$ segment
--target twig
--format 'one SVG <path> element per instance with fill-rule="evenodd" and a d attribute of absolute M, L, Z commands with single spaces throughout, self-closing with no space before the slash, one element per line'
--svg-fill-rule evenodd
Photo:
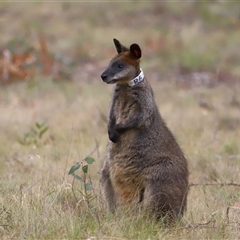
<path fill-rule="evenodd" d="M 97 156 L 99 160 L 100 157 L 99 144 L 97 140 L 98 139 L 95 139 L 96 149 L 97 147 L 96 151 L 97 149 Z"/>
<path fill-rule="evenodd" d="M 72 131 L 70 142 L 68 149 L 68 154 L 65 164 L 65 169 L 64 174 L 62 179 L 64 183 L 64 181 L 66 176 L 66 171 L 68 164 L 69 159 L 70 157 L 70 153 L 72 145 L 73 139 L 73 124 L 72 127 L 71 131 Z"/>
<path fill-rule="evenodd" d="M 21 194 L 24 194 L 35 185 L 43 179 L 44 178 L 41 178 L 39 179 L 34 182 L 29 186 L 25 189 L 23 191 L 20 185 Z"/>
<path fill-rule="evenodd" d="M 186 228 L 188 231 L 189 232 L 192 230 L 199 228 L 208 228 L 206 227 L 210 228 L 214 228 L 216 226 L 209 226 L 210 223 L 215 223 L 215 219 L 210 219 L 210 220 L 204 223 L 198 223 L 192 226 L 186 227 Z"/>
<path fill-rule="evenodd" d="M 106 123 L 108 122 L 106 114 L 101 111 L 101 109 L 97 108 L 98 111 L 101 119 Z"/>
<path fill-rule="evenodd" d="M 231 182 L 229 183 L 191 183 L 190 182 L 189 187 L 196 186 L 222 186 L 220 187 L 227 186 L 231 186 L 240 187 L 240 184 L 239 183 L 235 183 Z"/>
<path fill-rule="evenodd" d="M 215 219 L 210 219 L 210 220 L 204 223 L 198 223 L 192 226 L 188 227 L 186 227 L 190 230 L 195 229 L 200 227 L 200 228 L 208 226 L 210 223 L 215 223 Z"/>
<path fill-rule="evenodd" d="M 78 200 L 75 194 L 74 187 L 73 188 L 74 185 L 75 177 L 73 177 L 72 186 L 71 190 L 72 190 L 73 195 L 76 201 L 77 203 L 78 201 Z"/>
<path fill-rule="evenodd" d="M 197 229 L 198 228 L 213 228 L 216 226 L 212 225 L 214 226 L 209 226 L 209 224 L 217 222 L 215 220 L 215 219 L 212 218 L 208 221 L 203 223 L 189 224 L 185 226 L 174 229 L 171 229 L 165 233 L 167 234 L 171 231 L 187 230 L 188 233 L 193 230 Z"/>
<path fill-rule="evenodd" d="M 95 147 L 84 159 L 84 160 L 88 157 L 92 155 L 96 150 L 99 155 L 99 145 L 97 140 L 95 138 Z"/>

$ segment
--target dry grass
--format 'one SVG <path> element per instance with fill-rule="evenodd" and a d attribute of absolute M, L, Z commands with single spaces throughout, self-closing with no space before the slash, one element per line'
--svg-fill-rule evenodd
<path fill-rule="evenodd" d="M 184 238 L 192 239 L 197 237 L 206 239 L 237 238 L 239 234 L 239 187 L 227 186 L 197 186 L 191 187 L 188 203 L 188 212 L 184 218 L 185 226 L 178 229 L 168 230 L 137 217 L 133 217 L 120 213 L 115 216 L 109 215 L 103 208 L 99 199 L 94 199 L 91 210 L 81 201 L 82 197 L 78 192 L 81 185 L 80 181 L 74 185 L 78 201 L 75 200 L 71 189 L 72 179 L 67 173 L 71 166 L 85 157 L 95 148 L 95 139 L 99 145 L 99 149 L 91 155 L 97 160 L 91 169 L 91 177 L 98 197 L 98 173 L 103 158 L 107 139 L 106 124 L 99 112 L 106 113 L 111 93 L 110 88 L 100 82 L 92 84 L 77 84 L 53 83 L 45 82 L 38 93 L 41 98 L 34 95 L 26 97 L 20 93 L 26 88 L 25 84 L 9 86 L 6 91 L 0 91 L 6 102 L 1 105 L 1 121 L 3 125 L 1 139 L 4 143 L 1 148 L 3 169 L 1 177 L 1 222 L 3 235 L 7 238 L 69 238 L 80 237 L 84 239 L 94 236 L 100 239 L 111 237 L 117 237 L 125 239 L 139 239 L 174 238 L 178 239 L 179 234 Z M 227 109 L 229 119 L 234 119 L 239 116 L 239 109 L 232 106 L 229 98 L 234 92 L 231 87 L 220 85 L 211 90 L 203 87 L 199 89 L 179 90 L 173 83 L 152 81 L 159 107 L 166 121 L 177 137 L 189 161 L 191 176 L 191 182 L 197 183 L 212 182 L 239 182 L 239 148 L 238 144 L 239 134 L 236 128 L 232 129 L 222 119 L 227 116 L 222 112 Z M 33 145 L 25 146 L 18 143 L 18 139 L 36 122 L 45 120 L 50 128 L 38 148 Z M 215 108 L 212 110 L 206 110 L 199 106 L 199 96 Z M 12 92 L 18 92 L 18 98 L 22 100 L 16 101 L 14 108 L 11 96 Z M 73 102 L 62 91 L 63 85 L 72 93 Z M 103 93 L 92 96 L 89 90 Z M 228 207 L 231 207 L 228 220 L 226 215 Z M 209 223 L 203 226 L 199 223 Z M 35 118 L 30 119 L 33 113 Z M 11 117 L 6 116 L 11 112 Z"/>
<path fill-rule="evenodd" d="M 238 79 L 239 69 L 236 64 L 239 58 L 233 49 L 238 47 L 237 11 L 233 5 L 207 4 L 184 4 L 176 8 L 174 4 L 146 3 L 138 3 L 138 12 L 133 3 L 110 5 L 93 3 L 69 4 L 56 3 L 20 4 L 16 8 L 11 4 L 1 3 L 0 23 L 7 27 L 5 34 L 0 36 L 0 43 L 4 44 L 17 33 L 23 36 L 27 43 L 38 47 L 34 33 L 40 30 L 45 32 L 52 52 L 60 52 L 73 59 L 73 66 L 68 66 L 75 81 L 55 81 L 50 77 L 36 75 L 32 81 L 0 87 L 0 172 L 0 234 L 2 239 L 150 239 L 238 239 L 240 230 L 240 186 L 191 186 L 188 200 L 188 210 L 181 225 L 168 229 L 145 218 L 140 214 L 119 211 L 114 215 L 108 213 L 102 205 L 98 181 L 107 141 L 106 122 L 112 87 L 102 83 L 99 76 L 114 52 L 111 38 L 116 37 L 127 44 L 139 40 L 145 54 L 142 64 L 145 73 L 152 85 L 161 114 L 177 138 L 189 162 L 191 183 L 240 183 L 240 148 L 239 144 L 240 134 L 240 83 Z M 90 168 L 90 174 L 95 190 L 88 206 L 81 193 L 83 184 L 75 180 L 68 174 L 70 167 L 90 154 L 96 161 Z M 35 127 L 36 122 L 45 123 L 49 128 L 42 138 L 35 137 L 36 144 L 23 145 L 18 142 Z M 207 83 L 202 77 L 198 82 L 191 74 L 204 72 L 214 76 Z M 213 80 L 219 71 L 227 73 L 222 83 Z M 13 24 L 8 24 L 12 16 L 16 16 L 19 21 Z M 232 17 L 224 21 L 219 19 L 229 13 Z M 109 10 L 119 9 L 115 14 Z M 235 77 L 236 81 L 226 81 Z M 142 14 L 139 19 L 139 10 Z"/>

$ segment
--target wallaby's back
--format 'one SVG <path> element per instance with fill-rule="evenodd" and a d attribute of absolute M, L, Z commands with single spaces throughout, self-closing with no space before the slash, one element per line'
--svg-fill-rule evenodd
<path fill-rule="evenodd" d="M 108 131 L 110 140 L 107 149 L 107 156 L 102 171 L 101 180 L 104 196 L 108 206 L 113 212 L 118 204 L 141 203 L 158 217 L 168 217 L 168 219 L 175 219 L 183 214 L 186 207 L 186 202 L 188 187 L 188 169 L 186 160 L 181 150 L 170 131 L 166 126 L 161 117 L 154 99 L 152 88 L 143 74 L 139 66 L 139 60 L 141 56 L 141 50 L 137 44 L 131 45 L 130 50 L 123 46 L 116 40 L 114 40 L 118 55 L 111 61 L 109 66 L 102 75 L 103 80 L 108 83 L 116 83 L 109 115 Z M 135 83 L 131 80 L 135 78 Z"/>

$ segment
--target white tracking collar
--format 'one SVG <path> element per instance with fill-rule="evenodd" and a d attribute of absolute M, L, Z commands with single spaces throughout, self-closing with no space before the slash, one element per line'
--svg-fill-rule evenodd
<path fill-rule="evenodd" d="M 128 82 L 128 85 L 132 87 L 133 86 L 141 82 L 141 80 L 142 82 L 144 78 L 144 74 L 141 68 L 140 71 L 140 72 L 138 76 Z"/>

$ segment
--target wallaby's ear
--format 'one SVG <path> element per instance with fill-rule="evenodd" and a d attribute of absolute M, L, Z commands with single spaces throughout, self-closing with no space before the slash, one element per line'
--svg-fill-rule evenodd
<path fill-rule="evenodd" d="M 114 38 L 113 41 L 115 45 L 116 49 L 118 53 L 119 54 L 123 52 L 124 52 L 128 51 L 128 48 L 127 48 L 121 44 L 118 40 Z"/>
<path fill-rule="evenodd" d="M 140 59 L 141 57 L 141 50 L 138 44 L 135 43 L 131 45 L 130 48 L 130 52 L 133 57 L 137 59 Z"/>

